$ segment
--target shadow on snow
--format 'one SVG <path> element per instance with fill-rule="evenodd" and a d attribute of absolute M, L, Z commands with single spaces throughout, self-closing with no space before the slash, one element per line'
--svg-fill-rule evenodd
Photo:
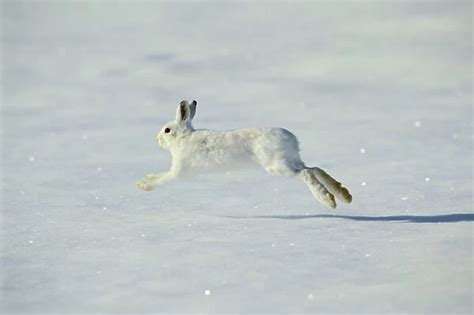
<path fill-rule="evenodd" d="M 371 222 L 397 222 L 420 223 L 452 223 L 459 222 L 474 221 L 474 214 L 468 213 L 460 213 L 458 214 L 436 215 L 428 216 L 408 215 L 386 216 L 362 216 L 340 215 L 325 214 L 315 215 L 270 215 L 248 216 L 224 216 L 228 218 L 241 219 L 282 219 L 287 220 L 310 219 L 340 219 L 356 221 Z"/>

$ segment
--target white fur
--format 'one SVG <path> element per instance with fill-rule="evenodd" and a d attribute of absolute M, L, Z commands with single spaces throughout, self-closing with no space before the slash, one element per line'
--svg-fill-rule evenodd
<path fill-rule="evenodd" d="M 195 130 L 192 125 L 197 105 L 196 101 L 188 102 L 183 100 L 178 107 L 175 121 L 169 122 L 162 128 L 157 137 L 160 145 L 171 152 L 172 158 L 171 168 L 168 172 L 148 175 L 144 179 L 137 182 L 137 186 L 144 190 L 149 191 L 158 186 L 180 177 L 190 176 L 197 173 L 235 169 L 245 166 L 259 164 L 270 174 L 295 177 L 306 183 L 317 200 L 328 207 L 335 208 L 336 204 L 334 195 L 345 202 L 350 203 L 352 198 L 347 189 L 321 169 L 308 167 L 300 160 L 298 139 L 286 129 L 278 128 L 250 128 L 225 131 L 201 130 Z"/>

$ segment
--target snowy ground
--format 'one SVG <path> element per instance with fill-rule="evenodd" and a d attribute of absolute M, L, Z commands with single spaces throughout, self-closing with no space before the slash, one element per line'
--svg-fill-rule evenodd
<path fill-rule="evenodd" d="M 352 2 L 245 3 L 147 2 L 2 2 L 2 147 L 1 313 L 58 313 L 231 312 L 458 313 L 473 313 L 473 203 L 472 36 L 472 4 L 466 1 Z M 163 123 L 172 118 L 179 100 L 198 99 L 195 127 L 219 129 L 266 125 L 286 127 L 300 138 L 303 159 L 310 165 L 320 165 L 350 188 L 355 201 L 331 211 L 320 206 L 303 184 L 291 179 L 271 177 L 263 171 L 233 173 L 174 183 L 148 194 L 137 189 L 134 182 L 147 173 L 168 168 L 170 155 L 159 148 L 153 138 Z"/>

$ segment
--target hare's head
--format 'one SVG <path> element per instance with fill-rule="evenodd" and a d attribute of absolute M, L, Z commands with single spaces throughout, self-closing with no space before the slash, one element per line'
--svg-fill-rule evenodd
<path fill-rule="evenodd" d="M 165 149 L 169 149 L 173 142 L 177 141 L 181 138 L 187 135 L 194 130 L 192 126 L 192 119 L 194 118 L 196 111 L 197 102 L 194 100 L 190 103 L 184 99 L 178 106 L 176 115 L 176 119 L 165 124 L 158 134 L 156 139 L 157 139 L 161 147 Z"/>

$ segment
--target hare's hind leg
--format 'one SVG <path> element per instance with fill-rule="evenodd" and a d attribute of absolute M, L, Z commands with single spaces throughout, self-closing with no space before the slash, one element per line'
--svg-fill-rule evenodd
<path fill-rule="evenodd" d="M 307 184 L 314 197 L 321 203 L 331 208 L 336 208 L 336 203 L 334 197 L 317 178 L 310 168 L 306 168 L 303 162 L 298 158 L 294 157 L 290 159 L 281 159 L 272 161 L 272 163 L 261 163 L 265 170 L 272 175 L 281 176 L 286 176 L 295 177 L 301 180 L 306 184 Z"/>
<path fill-rule="evenodd" d="M 314 197 L 321 203 L 331 208 L 336 208 L 336 203 L 334 197 L 323 184 L 319 181 L 311 170 L 312 169 L 304 168 L 296 174 L 297 177 L 307 184 Z"/>
<path fill-rule="evenodd" d="M 346 203 L 350 203 L 352 201 L 352 197 L 347 188 L 343 187 L 340 182 L 336 180 L 323 170 L 317 167 L 313 167 L 308 169 L 314 174 L 318 181 L 322 183 L 332 194 L 342 201 Z"/>

